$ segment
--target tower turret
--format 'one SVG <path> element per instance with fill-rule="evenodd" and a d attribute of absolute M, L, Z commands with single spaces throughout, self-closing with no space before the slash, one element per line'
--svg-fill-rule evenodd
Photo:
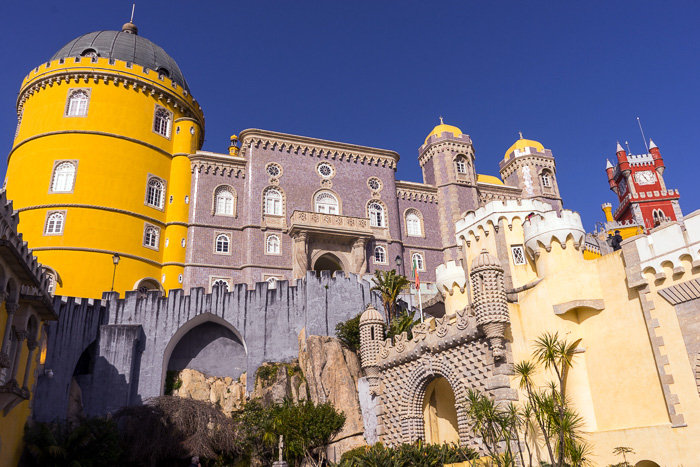
<path fill-rule="evenodd" d="M 370 390 L 375 392 L 379 381 L 379 368 L 377 364 L 377 358 L 380 348 L 380 344 L 383 340 L 384 336 L 384 320 L 380 313 L 370 303 L 361 315 L 359 324 L 360 332 L 360 351 L 361 365 L 364 370 L 370 385 Z"/>
<path fill-rule="evenodd" d="M 477 323 L 483 330 L 491 345 L 495 360 L 502 360 L 505 356 L 504 340 L 506 328 L 510 322 L 504 282 L 504 271 L 498 259 L 483 249 L 479 255 L 473 260 L 470 275 L 474 298 L 474 306 Z"/>
<path fill-rule="evenodd" d="M 609 185 L 611 190 L 616 193 L 618 193 L 619 189 L 617 184 L 615 180 L 615 169 L 609 159 L 607 161 L 606 168 L 606 172 L 608 176 Z"/>

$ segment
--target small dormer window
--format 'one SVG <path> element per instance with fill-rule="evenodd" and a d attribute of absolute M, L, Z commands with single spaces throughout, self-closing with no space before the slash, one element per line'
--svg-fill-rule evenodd
<path fill-rule="evenodd" d="M 98 58 L 99 55 L 96 50 L 92 49 L 85 49 L 81 54 L 82 57 L 88 57 L 92 59 L 94 59 Z"/>
<path fill-rule="evenodd" d="M 166 77 L 170 78 L 170 71 L 167 69 L 163 67 L 159 67 L 157 70 L 159 77 Z"/>

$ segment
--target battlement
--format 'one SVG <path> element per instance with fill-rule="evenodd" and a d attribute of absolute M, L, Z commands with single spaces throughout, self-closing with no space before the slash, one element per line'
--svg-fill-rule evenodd
<path fill-rule="evenodd" d="M 480 234 L 480 229 L 485 232 L 488 232 L 488 225 L 494 226 L 498 226 L 501 219 L 504 219 L 509 227 L 512 227 L 513 220 L 517 218 L 522 222 L 529 213 L 542 214 L 548 212 L 554 212 L 552 205 L 536 200 L 529 200 L 515 200 L 493 201 L 481 207 L 475 211 L 465 213 L 464 218 L 456 222 L 456 237 L 459 244 L 461 239 L 470 241 L 473 235 L 478 241 Z"/>
<path fill-rule="evenodd" d="M 566 248 L 566 243 L 569 238 L 573 239 L 574 247 L 578 250 L 583 243 L 586 234 L 581 221 L 580 215 L 576 212 L 568 210 L 564 210 L 560 213 L 553 211 L 546 212 L 536 215 L 525 221 L 523 225 L 524 231 L 525 245 L 528 252 L 531 256 L 536 258 L 540 253 L 542 247 L 548 252 L 551 251 L 551 242 L 556 241 L 560 244 L 562 248 Z"/>
<path fill-rule="evenodd" d="M 380 343 L 379 353 L 376 358 L 377 364 L 383 371 L 395 366 L 419 359 L 424 353 L 435 354 L 483 337 L 483 333 L 478 329 L 475 317 L 469 316 L 466 307 L 455 314 L 436 319 L 432 319 L 416 325 L 412 328 L 413 339 L 409 341 L 406 332 L 394 337 L 394 342 L 389 338 Z"/>
<path fill-rule="evenodd" d="M 166 76 L 146 67 L 117 59 L 82 57 L 71 57 L 48 62 L 33 69 L 24 79 L 18 97 L 18 113 L 28 95 L 55 84 L 68 83 L 72 81 L 79 85 L 81 79 L 86 85 L 91 79 L 97 85 L 101 80 L 106 84 L 112 82 L 117 86 L 121 84 L 126 88 L 138 89 L 153 94 L 166 92 L 179 101 L 179 105 L 186 107 L 203 120 L 203 110 L 196 100 L 183 86 Z"/>
<path fill-rule="evenodd" d="M 452 294 L 454 286 L 457 285 L 463 292 L 467 284 L 466 275 L 461 262 L 449 261 L 436 267 L 436 286 L 440 292 Z"/>
<path fill-rule="evenodd" d="M 654 163 L 653 156 L 647 152 L 646 154 L 634 155 L 628 155 L 627 157 L 628 163 L 632 166 L 653 165 Z"/>
<path fill-rule="evenodd" d="M 623 199 L 613 215 L 615 217 L 623 210 L 624 210 L 629 202 L 633 200 L 643 200 L 649 198 L 654 198 L 654 200 L 671 199 L 679 199 L 680 195 L 677 189 L 667 189 L 669 190 L 648 191 L 646 192 L 630 193 Z"/>
<path fill-rule="evenodd" d="M 635 236 L 623 242 L 623 250 L 627 264 L 627 270 L 628 278 L 630 278 L 630 286 L 634 287 L 646 284 L 645 273 L 652 273 L 657 281 L 664 281 L 669 274 L 665 270 L 670 269 L 670 275 L 681 275 L 688 271 L 684 262 L 690 262 L 690 268 L 700 267 L 700 209 L 686 216 L 682 222 L 668 222 L 652 230 L 646 235 Z"/>

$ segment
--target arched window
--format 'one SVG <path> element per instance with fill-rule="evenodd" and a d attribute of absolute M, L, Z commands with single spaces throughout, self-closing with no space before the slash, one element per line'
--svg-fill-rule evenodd
<path fill-rule="evenodd" d="M 76 170 L 76 166 L 73 162 L 69 162 L 61 162 L 56 165 L 54 169 L 54 173 L 52 178 L 51 189 L 52 192 L 69 192 L 73 191 Z"/>
<path fill-rule="evenodd" d="M 170 137 L 170 133 L 172 117 L 172 113 L 163 107 L 157 106 L 155 111 L 154 120 L 154 131 L 164 137 L 168 138 Z"/>
<path fill-rule="evenodd" d="M 49 214 L 46 223 L 45 234 L 50 235 L 57 235 L 62 234 L 64 223 L 65 217 L 65 213 L 61 212 L 54 212 Z"/>
<path fill-rule="evenodd" d="M 420 271 L 424 271 L 425 269 L 425 265 L 423 255 L 420 253 L 414 253 L 412 256 L 412 264 L 416 269 Z"/>
<path fill-rule="evenodd" d="M 374 250 L 374 257 L 375 263 L 379 263 L 384 264 L 386 263 L 386 251 L 384 247 L 382 246 L 376 246 Z"/>
<path fill-rule="evenodd" d="M 466 174 L 467 172 L 467 165 L 466 158 L 463 156 L 458 156 L 455 161 L 456 169 L 457 173 L 460 174 Z"/>
<path fill-rule="evenodd" d="M 276 289 L 278 280 L 276 277 L 269 277 L 266 281 L 268 284 L 268 289 Z"/>
<path fill-rule="evenodd" d="M 319 213 L 331 214 L 335 215 L 339 214 L 339 204 L 337 198 L 332 194 L 328 192 L 322 192 L 316 195 L 315 202 L 315 211 Z"/>
<path fill-rule="evenodd" d="M 69 91 L 68 101 L 66 107 L 65 116 L 73 117 L 80 116 L 85 116 L 87 115 L 89 99 L 89 90 L 79 89 Z"/>
<path fill-rule="evenodd" d="M 218 253 L 229 253 L 230 249 L 230 237 L 226 234 L 220 234 L 216 236 L 215 245 L 215 251 Z"/>
<path fill-rule="evenodd" d="M 148 181 L 147 187 L 146 200 L 147 205 L 161 209 L 163 208 L 165 185 L 164 181 L 156 177 L 151 177 Z"/>
<path fill-rule="evenodd" d="M 422 236 L 423 234 L 422 232 L 421 219 L 418 213 L 414 210 L 409 210 L 406 215 L 406 224 L 407 234 L 410 236 Z"/>
<path fill-rule="evenodd" d="M 551 173 L 545 170 L 541 174 L 541 178 L 542 186 L 545 188 L 551 188 L 552 186 L 552 178 Z"/>
<path fill-rule="evenodd" d="M 271 188 L 265 192 L 264 199 L 264 214 L 273 215 L 282 215 L 282 195 L 277 189 Z"/>
<path fill-rule="evenodd" d="M 147 247 L 157 249 L 158 247 L 159 229 L 156 227 L 151 225 L 147 225 L 144 229 L 144 236 L 143 245 Z"/>
<path fill-rule="evenodd" d="M 81 54 L 81 56 L 90 58 L 95 59 L 99 56 L 97 52 L 93 49 L 85 49 Z"/>
<path fill-rule="evenodd" d="M 382 205 L 377 202 L 371 202 L 368 206 L 368 212 L 370 220 L 370 225 L 373 227 L 386 227 L 384 209 Z"/>
<path fill-rule="evenodd" d="M 146 298 L 149 292 L 157 291 L 162 294 L 162 290 L 156 280 L 150 279 L 143 279 L 137 284 L 136 289 L 138 292 L 138 298 Z"/>
<path fill-rule="evenodd" d="M 266 253 L 271 254 L 280 254 L 280 240 L 279 236 L 275 235 L 268 235 L 266 242 Z"/>
<path fill-rule="evenodd" d="M 215 215 L 221 215 L 230 216 L 234 215 L 235 204 L 235 200 L 232 188 L 229 186 L 221 186 L 216 189 L 215 194 Z"/>
<path fill-rule="evenodd" d="M 218 279 L 214 281 L 212 285 L 212 289 L 215 288 L 221 288 L 223 291 L 228 292 L 229 290 L 229 284 L 227 280 L 222 279 Z"/>

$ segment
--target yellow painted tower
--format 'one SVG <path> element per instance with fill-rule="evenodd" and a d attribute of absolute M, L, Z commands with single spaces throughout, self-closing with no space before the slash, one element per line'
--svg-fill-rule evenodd
<path fill-rule="evenodd" d="M 191 95 L 185 79 L 175 61 L 160 47 L 139 35 L 134 23 L 126 23 L 120 31 L 100 31 L 81 36 L 65 45 L 50 60 L 32 70 L 22 83 L 17 102 L 18 122 L 17 133 L 9 156 L 6 183 L 7 194 L 21 214 L 23 234 L 36 255 L 54 277 L 57 294 L 98 298 L 114 284 L 115 291 L 180 288 L 184 269 L 191 180 L 189 156 L 200 148 L 203 140 L 204 119 L 201 107 Z"/>

